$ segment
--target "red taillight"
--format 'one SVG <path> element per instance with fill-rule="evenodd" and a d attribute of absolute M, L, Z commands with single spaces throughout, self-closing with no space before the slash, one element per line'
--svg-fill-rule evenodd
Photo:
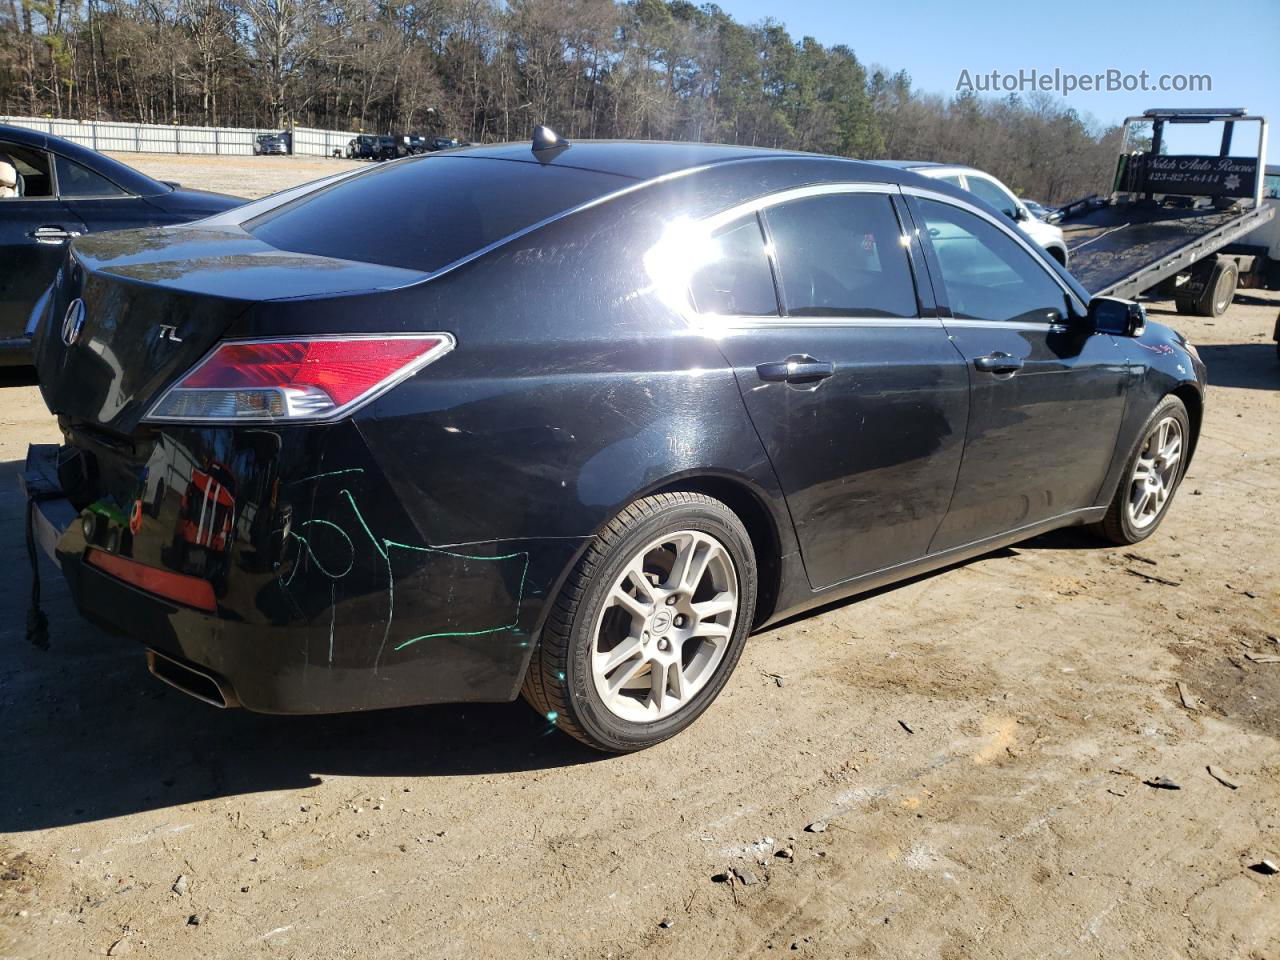
<path fill-rule="evenodd" d="M 453 348 L 455 339 L 448 333 L 305 338 L 288 340 L 230 341 L 222 343 L 197 366 L 166 391 L 145 418 L 152 421 L 298 421 L 331 419 L 349 412 Z"/>
<path fill-rule="evenodd" d="M 96 548 L 90 548 L 86 555 L 86 562 L 120 580 L 145 591 L 185 605 L 209 611 L 216 611 L 217 604 L 212 584 L 207 580 L 150 567 L 128 558 L 118 556 Z"/>

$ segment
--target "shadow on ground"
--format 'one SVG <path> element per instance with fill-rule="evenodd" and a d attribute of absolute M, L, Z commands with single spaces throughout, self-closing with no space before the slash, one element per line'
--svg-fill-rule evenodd
<path fill-rule="evenodd" d="M 1210 388 L 1216 386 L 1274 390 L 1280 389 L 1280 360 L 1275 342 L 1265 343 L 1196 345 L 1198 350 L 1207 367 Z"/>
<path fill-rule="evenodd" d="M 435 706 L 323 717 L 279 717 L 213 708 L 167 687 L 147 673 L 142 643 L 104 633 L 79 617 L 58 569 L 42 557 L 43 608 L 49 616 L 51 649 L 41 652 L 27 642 L 25 632 L 30 576 L 24 541 L 24 503 L 17 488 L 18 462 L 0 463 L 0 556 L 9 578 L 0 598 L 0 777 L 0 833 L 31 830 L 112 817 L 209 798 L 308 786 L 316 775 L 412 777 L 508 772 L 566 766 L 605 758 L 564 735 L 522 703 Z"/>

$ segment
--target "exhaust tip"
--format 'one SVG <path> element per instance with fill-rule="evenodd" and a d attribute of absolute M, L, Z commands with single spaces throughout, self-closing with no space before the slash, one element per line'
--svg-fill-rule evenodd
<path fill-rule="evenodd" d="M 180 691 L 201 701 L 221 709 L 238 706 L 239 702 L 230 685 L 213 674 L 148 648 L 146 652 L 148 670 L 153 676 Z"/>

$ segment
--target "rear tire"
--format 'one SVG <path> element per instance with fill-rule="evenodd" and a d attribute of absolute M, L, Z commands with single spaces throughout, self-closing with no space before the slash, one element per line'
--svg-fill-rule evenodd
<path fill-rule="evenodd" d="M 1191 439 L 1189 418 L 1184 402 L 1171 394 L 1160 402 L 1140 431 L 1139 438 L 1126 463 L 1123 474 L 1104 519 L 1092 528 L 1101 538 L 1118 545 L 1135 544 L 1149 537 L 1162 522 L 1185 472 Z M 1176 461 L 1171 451 L 1176 447 Z"/>
<path fill-rule="evenodd" d="M 1208 280 L 1195 305 L 1195 313 L 1200 316 L 1215 317 L 1223 315 L 1231 305 L 1238 285 L 1238 267 L 1234 261 L 1224 260 L 1217 262 L 1210 273 Z"/>
<path fill-rule="evenodd" d="M 756 598 L 756 566 L 750 538 L 740 519 L 724 503 L 699 493 L 675 492 L 645 497 L 626 506 L 596 538 L 568 578 L 545 623 L 522 688 L 523 699 L 560 729 L 593 748 L 609 752 L 630 752 L 650 747 L 688 728 L 717 696 L 737 664 L 752 622 Z"/>

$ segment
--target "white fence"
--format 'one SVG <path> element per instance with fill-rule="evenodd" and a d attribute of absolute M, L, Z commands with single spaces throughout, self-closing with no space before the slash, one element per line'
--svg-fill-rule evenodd
<path fill-rule="evenodd" d="M 0 124 L 8 124 L 52 134 L 101 151 L 195 154 L 251 155 L 256 135 L 280 131 L 265 129 L 177 126 L 99 121 L 86 121 L 0 116 Z M 357 133 L 306 128 L 293 128 L 293 152 L 298 155 L 331 156 L 335 149 L 341 150 Z"/>

